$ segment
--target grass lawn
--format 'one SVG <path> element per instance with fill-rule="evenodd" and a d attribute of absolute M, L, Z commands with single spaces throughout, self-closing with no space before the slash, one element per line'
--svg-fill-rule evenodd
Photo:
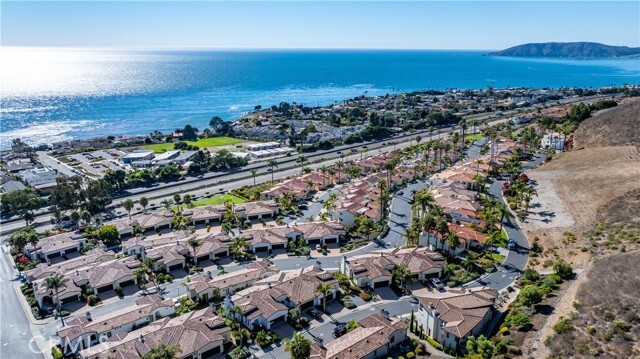
<path fill-rule="evenodd" d="M 498 247 L 506 248 L 508 243 L 508 237 L 505 230 L 503 229 L 501 233 L 501 235 L 500 240 L 495 242 L 494 245 Z"/>
<path fill-rule="evenodd" d="M 504 256 L 497 253 L 492 253 L 491 256 L 494 262 L 498 263 L 502 263 L 505 257 Z"/>
<path fill-rule="evenodd" d="M 228 137 L 213 137 L 209 138 L 199 139 L 196 141 L 184 141 L 191 145 L 195 145 L 202 149 L 209 147 L 220 146 L 224 146 L 236 144 L 242 142 L 242 140 L 234 138 Z M 175 149 L 173 141 L 172 143 L 147 144 L 143 146 L 145 149 L 152 150 L 155 152 L 161 152 Z"/>
<path fill-rule="evenodd" d="M 481 134 L 475 134 L 471 135 L 465 136 L 465 141 L 470 141 L 474 142 L 483 138 L 484 136 Z"/>
<path fill-rule="evenodd" d="M 200 199 L 191 203 L 196 207 L 200 206 L 215 205 L 224 204 L 225 202 L 230 201 L 235 204 L 240 204 L 246 202 L 244 198 L 231 194 L 226 194 L 222 195 L 218 195 L 208 198 Z"/>

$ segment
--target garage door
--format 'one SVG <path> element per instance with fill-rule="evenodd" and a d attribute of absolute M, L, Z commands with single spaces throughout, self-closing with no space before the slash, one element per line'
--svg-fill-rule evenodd
<path fill-rule="evenodd" d="M 335 243 L 337 242 L 337 238 L 328 238 L 324 240 L 326 241 L 324 242 L 329 243 Z"/>
<path fill-rule="evenodd" d="M 390 284 L 389 283 L 388 281 L 380 281 L 382 282 L 378 282 L 374 283 L 374 288 L 377 288 L 386 287 Z"/>
<path fill-rule="evenodd" d="M 61 298 L 61 303 L 64 304 L 66 304 L 74 302 L 78 300 L 79 299 L 75 296 L 74 296 L 66 298 L 62 299 Z"/>
<path fill-rule="evenodd" d="M 46 257 L 50 258 L 48 259 L 60 257 L 61 256 L 60 252 L 57 252 L 50 254 Z"/>
<path fill-rule="evenodd" d="M 204 261 L 209 260 L 209 255 L 204 255 L 206 256 L 201 256 L 197 257 L 197 262 L 201 262 Z"/>
<path fill-rule="evenodd" d="M 260 247 L 254 248 L 255 250 L 255 252 L 264 252 L 268 251 L 268 247 L 264 246 L 265 247 Z"/>
<path fill-rule="evenodd" d="M 275 249 L 283 249 L 285 248 L 285 244 L 275 244 L 277 245 L 272 245 L 272 248 Z"/>
<path fill-rule="evenodd" d="M 308 239 L 308 243 L 311 244 L 318 244 L 320 243 L 320 239 Z"/>
<path fill-rule="evenodd" d="M 103 293 L 109 291 L 113 289 L 113 285 L 107 285 L 109 286 L 105 286 L 97 288 L 96 291 L 99 295 L 99 293 Z"/>
<path fill-rule="evenodd" d="M 305 309 L 310 308 L 313 306 L 313 300 L 310 301 L 301 305 L 301 309 Z"/>
<path fill-rule="evenodd" d="M 227 256 L 227 252 L 223 252 L 215 254 L 215 257 L 218 258 L 226 257 Z"/>
<path fill-rule="evenodd" d="M 182 264 L 175 264 L 177 265 L 170 266 L 168 270 L 171 271 L 177 270 L 182 268 L 183 267 Z"/>
<path fill-rule="evenodd" d="M 219 353 L 220 353 L 220 346 L 216 346 L 216 347 L 202 353 L 201 356 L 202 359 L 207 359 L 212 357 Z"/>
<path fill-rule="evenodd" d="M 127 280 L 129 281 L 125 281 L 121 283 L 120 282 L 120 287 L 125 287 L 130 286 L 135 284 L 135 281 L 133 280 Z"/>
<path fill-rule="evenodd" d="M 78 248 L 76 247 L 73 248 L 65 250 L 65 252 L 66 254 L 78 252 Z"/>

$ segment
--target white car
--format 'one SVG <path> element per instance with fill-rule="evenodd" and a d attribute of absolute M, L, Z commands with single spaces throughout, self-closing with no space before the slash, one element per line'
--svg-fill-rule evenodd
<path fill-rule="evenodd" d="M 444 286 L 441 281 L 437 278 L 431 278 L 431 282 L 434 286 L 435 288 L 439 290 L 444 289 Z"/>
<path fill-rule="evenodd" d="M 317 251 L 321 251 L 322 248 L 320 244 L 316 244 L 316 247 L 315 247 Z"/>

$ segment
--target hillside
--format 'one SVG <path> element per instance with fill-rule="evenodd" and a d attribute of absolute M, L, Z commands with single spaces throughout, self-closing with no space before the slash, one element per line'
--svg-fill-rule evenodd
<path fill-rule="evenodd" d="M 555 42 L 547 43 L 532 43 L 515 46 L 504 50 L 489 53 L 490 56 L 538 57 L 552 57 L 603 58 L 626 57 L 633 57 L 640 56 L 640 48 L 632 48 L 624 46 L 613 46 L 590 42 L 569 42 L 565 43 Z"/>
<path fill-rule="evenodd" d="M 634 357 L 638 354 L 637 337 L 625 335 L 620 326 L 637 331 L 636 319 L 624 316 L 625 311 L 636 311 L 640 303 L 636 294 L 628 291 L 638 285 L 625 282 L 640 258 L 640 136 L 638 132 L 640 115 L 640 99 L 634 98 L 613 108 L 594 113 L 590 118 L 582 122 L 574 134 L 576 149 L 554 156 L 551 161 L 527 173 L 534 182 L 538 193 L 531 206 L 531 215 L 522 226 L 530 241 L 535 241 L 540 248 L 540 253 L 530 258 L 530 265 L 542 271 L 548 271 L 550 262 L 559 258 L 567 259 L 578 271 L 583 271 L 573 286 L 560 295 L 546 324 L 538 334 L 533 357 L 550 357 L 577 358 L 598 356 L 603 357 Z M 573 317 L 573 329 L 558 334 L 553 328 L 563 317 Z M 608 310 L 612 318 L 604 320 L 599 315 Z M 603 283 L 615 283 L 612 288 L 604 287 Z M 619 298 L 630 298 L 623 303 Z"/>
<path fill-rule="evenodd" d="M 634 99 L 634 100 L 600 112 L 595 114 L 583 122 L 579 127 L 575 133 L 575 144 L 576 148 L 585 148 L 611 146 L 640 146 L 640 99 Z"/>

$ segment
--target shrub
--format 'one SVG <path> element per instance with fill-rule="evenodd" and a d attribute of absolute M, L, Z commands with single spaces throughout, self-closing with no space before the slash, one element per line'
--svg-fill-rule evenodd
<path fill-rule="evenodd" d="M 501 341 L 496 344 L 495 349 L 496 353 L 501 354 L 507 354 L 508 350 L 508 346 L 505 341 Z"/>
<path fill-rule="evenodd" d="M 60 359 L 64 358 L 64 356 L 61 350 L 56 347 L 54 347 L 50 350 L 52 351 L 52 355 L 54 359 Z"/>
<path fill-rule="evenodd" d="M 118 295 L 119 296 L 123 296 L 123 292 L 122 288 L 118 286 L 119 287 L 115 287 L 114 290 Z"/>
<path fill-rule="evenodd" d="M 555 274 L 559 276 L 563 279 L 569 278 L 573 273 L 573 269 L 572 269 L 571 265 L 564 260 L 560 259 L 553 263 L 552 267 L 554 271 Z"/>
<path fill-rule="evenodd" d="M 363 300 L 367 301 L 371 300 L 371 296 L 365 292 L 363 290 L 360 294 L 360 296 Z"/>
<path fill-rule="evenodd" d="M 596 333 L 596 329 L 595 326 L 591 325 L 586 328 L 586 332 L 591 335 L 594 335 Z"/>
<path fill-rule="evenodd" d="M 432 338 L 427 336 L 426 339 L 427 342 L 434 348 L 438 350 L 442 350 L 442 348 L 443 348 L 441 344 L 437 342 L 433 339 Z"/>
<path fill-rule="evenodd" d="M 540 302 L 542 299 L 543 294 L 536 286 L 530 285 L 526 285 L 519 294 L 520 299 L 523 305 L 528 306 L 532 306 Z"/>
<path fill-rule="evenodd" d="M 531 321 L 529 317 L 525 314 L 521 313 L 519 313 L 512 316 L 510 316 L 510 322 L 515 325 L 522 326 L 527 324 Z"/>
<path fill-rule="evenodd" d="M 408 352 L 407 354 L 406 352 L 406 357 L 407 359 L 411 359 L 415 358 L 415 353 L 413 352 Z"/>
<path fill-rule="evenodd" d="M 99 298 L 97 295 L 93 294 L 87 296 L 87 303 L 89 306 L 93 306 L 99 303 Z"/>
<path fill-rule="evenodd" d="M 500 333 L 503 335 L 508 335 L 510 334 L 509 329 L 508 327 L 502 326 L 500 329 Z"/>
<path fill-rule="evenodd" d="M 565 333 L 574 330 L 573 321 L 572 323 L 571 319 L 563 316 L 562 315 L 553 327 L 553 330 L 557 333 Z"/>
<path fill-rule="evenodd" d="M 27 296 L 27 301 L 31 308 L 32 307 L 36 307 L 38 306 L 37 301 L 34 296 L 29 296 L 28 298 Z"/>

